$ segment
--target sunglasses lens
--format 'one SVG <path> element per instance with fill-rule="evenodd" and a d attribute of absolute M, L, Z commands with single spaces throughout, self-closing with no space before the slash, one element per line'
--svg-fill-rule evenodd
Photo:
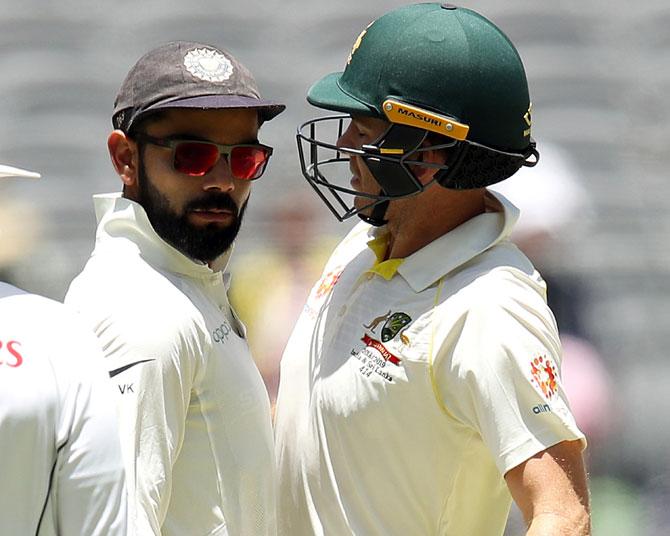
<path fill-rule="evenodd" d="M 262 147 L 255 147 L 237 146 L 232 149 L 230 160 L 231 171 L 234 177 L 238 179 L 251 180 L 260 177 L 264 171 L 266 165 L 270 155 L 268 151 Z"/>
<path fill-rule="evenodd" d="M 193 176 L 203 176 L 213 168 L 219 157 L 219 152 L 216 146 L 208 143 L 190 142 L 182 142 L 177 145 L 175 149 L 174 160 L 174 167 L 177 171 Z"/>

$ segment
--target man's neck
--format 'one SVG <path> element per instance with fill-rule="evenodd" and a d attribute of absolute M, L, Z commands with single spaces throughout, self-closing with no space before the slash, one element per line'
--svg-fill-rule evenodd
<path fill-rule="evenodd" d="M 446 234 L 460 225 L 485 211 L 485 190 L 459 191 L 434 188 L 430 196 L 417 197 L 414 202 L 407 203 L 388 223 L 389 241 L 386 258 L 404 258 L 421 249 L 436 239 Z"/>

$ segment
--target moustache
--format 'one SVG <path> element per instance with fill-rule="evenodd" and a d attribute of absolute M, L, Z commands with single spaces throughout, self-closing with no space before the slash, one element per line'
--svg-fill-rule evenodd
<path fill-rule="evenodd" d="M 185 211 L 200 210 L 228 210 L 239 216 L 239 208 L 232 198 L 227 194 L 219 192 L 204 195 L 189 202 L 185 207 Z"/>

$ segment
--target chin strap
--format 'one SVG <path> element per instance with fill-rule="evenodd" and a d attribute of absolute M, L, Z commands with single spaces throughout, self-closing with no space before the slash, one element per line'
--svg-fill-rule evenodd
<path fill-rule="evenodd" d="M 367 223 L 373 226 L 378 227 L 383 226 L 389 222 L 385 219 L 385 215 L 389 205 L 389 200 L 386 200 L 379 203 L 374 206 L 370 215 L 368 216 L 361 213 L 357 213 L 358 217 Z M 383 188 L 378 195 L 385 195 Z"/>

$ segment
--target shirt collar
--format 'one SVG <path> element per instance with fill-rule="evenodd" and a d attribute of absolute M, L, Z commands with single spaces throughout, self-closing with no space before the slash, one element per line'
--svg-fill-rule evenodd
<path fill-rule="evenodd" d="M 384 228 L 372 228 L 370 234 L 373 239 L 369 241 L 368 245 L 376 255 L 376 263 L 368 272 L 376 273 L 389 280 L 397 273 L 403 277 L 415 292 L 421 292 L 439 279 L 509 236 L 519 215 L 519 210 L 501 194 L 488 191 L 485 198 L 486 212 L 478 215 L 445 234 L 404 259 L 391 259 L 383 261 L 389 237 Z"/>
<path fill-rule="evenodd" d="M 166 242 L 155 232 L 142 206 L 132 200 L 122 197 L 121 193 L 93 195 L 93 199 L 98 226 L 96 237 L 96 244 L 116 242 L 120 245 L 129 241 L 138 249 L 140 254 L 152 265 L 161 267 L 175 273 L 199 277 L 206 277 L 225 270 L 233 248 L 229 249 L 212 262 L 212 268 L 205 263 L 190 258 Z"/>
<path fill-rule="evenodd" d="M 399 267 L 405 260 L 404 258 L 397 258 L 385 260 L 384 259 L 388 246 L 389 237 L 388 233 L 376 235 L 372 240 L 367 242 L 368 247 L 374 252 L 376 259 L 374 264 L 367 272 L 379 275 L 389 281 L 397 272 Z"/>

